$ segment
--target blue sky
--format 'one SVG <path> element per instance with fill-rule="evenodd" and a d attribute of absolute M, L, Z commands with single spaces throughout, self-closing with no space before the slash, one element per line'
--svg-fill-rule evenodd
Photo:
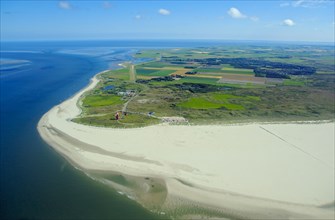
<path fill-rule="evenodd" d="M 199 1 L 174 1 L 170 0 L 132 1 L 58 1 L 54 0 L 38 1 L 29 1 L 1 0 L 1 40 L 73 40 L 78 39 L 82 40 L 95 39 L 211 39 L 236 40 L 300 41 L 334 42 L 334 23 L 334 0 L 273 0 L 269 1 L 263 0 L 256 1 L 250 0 L 241 1 L 235 0 Z"/>

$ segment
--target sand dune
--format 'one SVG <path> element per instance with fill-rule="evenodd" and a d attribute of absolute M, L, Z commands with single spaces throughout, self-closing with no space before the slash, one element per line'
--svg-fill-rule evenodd
<path fill-rule="evenodd" d="M 76 165 L 85 170 L 115 171 L 133 176 L 161 178 L 165 182 L 168 194 L 162 208 L 168 209 L 176 205 L 176 201 L 194 204 L 221 211 L 231 217 L 268 219 L 273 218 L 334 219 L 334 123 L 272 124 L 225 125 L 205 126 L 181 126 L 161 125 L 132 129 L 116 129 L 92 127 L 74 123 L 69 120 L 81 113 L 77 105 L 79 97 L 86 91 L 93 88 L 98 82 L 97 78 L 93 78 L 89 86 L 68 100 L 53 108 L 43 116 L 38 125 L 38 129 L 42 138 L 57 151 L 63 155 Z"/>

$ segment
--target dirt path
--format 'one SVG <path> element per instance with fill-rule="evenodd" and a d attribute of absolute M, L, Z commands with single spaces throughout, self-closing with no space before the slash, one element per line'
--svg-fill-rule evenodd
<path fill-rule="evenodd" d="M 127 108 L 129 103 L 139 95 L 139 93 L 129 99 L 123 106 L 122 111 L 123 112 L 127 112 Z"/>
<path fill-rule="evenodd" d="M 136 80 L 136 72 L 135 65 L 131 64 L 129 71 L 130 77 L 130 81 L 131 81 L 135 82 Z"/>

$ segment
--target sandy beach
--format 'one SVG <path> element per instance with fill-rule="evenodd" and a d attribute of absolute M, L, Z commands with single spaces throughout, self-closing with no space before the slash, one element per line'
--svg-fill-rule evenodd
<path fill-rule="evenodd" d="M 53 108 L 42 117 L 38 125 L 38 130 L 42 138 L 51 146 L 75 165 L 85 171 L 115 172 L 139 178 L 149 177 L 161 181 L 160 184 L 166 188 L 167 192 L 160 204 L 161 209 L 171 210 L 182 203 L 187 204 L 192 207 L 203 207 L 220 212 L 231 218 L 284 219 L 334 219 L 334 138 L 335 129 L 334 122 L 314 123 L 316 122 L 302 123 L 261 124 L 198 126 L 176 126 L 163 124 L 143 128 L 127 129 L 117 129 L 93 127 L 74 123 L 70 120 L 79 115 L 81 111 L 77 104 L 79 99 L 84 93 L 97 85 L 98 80 L 95 76 L 89 85 L 71 98 Z"/>

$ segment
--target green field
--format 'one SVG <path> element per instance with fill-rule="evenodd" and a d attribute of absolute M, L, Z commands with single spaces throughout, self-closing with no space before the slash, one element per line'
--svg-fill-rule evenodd
<path fill-rule="evenodd" d="M 139 75 L 150 76 L 166 76 L 170 75 L 170 74 L 175 72 L 175 70 L 168 70 L 162 69 L 162 70 L 146 69 L 136 69 L 136 73 Z"/>
<path fill-rule="evenodd" d="M 125 68 L 117 70 L 109 71 L 101 75 L 102 77 L 115 78 L 125 80 L 129 80 L 130 75 L 129 72 L 129 68 Z"/>
<path fill-rule="evenodd" d="M 186 77 L 181 79 L 177 82 L 182 83 L 186 82 L 189 83 L 196 83 L 213 84 L 219 84 L 216 82 L 220 79 L 211 78 L 199 77 Z"/>
<path fill-rule="evenodd" d="M 222 71 L 223 73 L 232 74 L 248 74 L 253 75 L 254 73 L 252 69 L 248 69 L 234 68 L 230 68 L 225 67 L 221 69 L 223 70 Z"/>
<path fill-rule="evenodd" d="M 196 109 L 212 109 L 221 108 L 223 104 L 211 102 L 204 98 L 200 97 L 194 97 L 192 98 L 191 98 L 185 102 L 178 104 L 179 107 L 189 108 Z"/>
<path fill-rule="evenodd" d="M 155 62 L 150 62 L 142 64 L 137 65 L 136 67 L 138 68 L 145 67 L 160 68 L 168 66 L 170 64 L 162 63 L 164 62 L 153 61 Z"/>
<path fill-rule="evenodd" d="M 200 73 L 202 72 L 207 73 L 220 73 L 222 72 L 221 68 L 199 68 L 194 70 Z"/>
<path fill-rule="evenodd" d="M 335 83 L 334 64 L 330 61 L 334 51 L 333 47 L 323 48 L 323 55 L 318 52 L 317 46 L 302 47 L 288 46 L 284 49 L 280 47 L 262 46 L 239 46 L 230 45 L 217 47 L 148 50 L 144 50 L 134 56 L 139 57 L 152 58 L 156 61 L 136 65 L 137 80 L 130 81 L 130 62 L 125 69 L 111 70 L 100 75 L 101 82 L 82 99 L 82 114 L 74 120 L 75 122 L 97 126 L 125 128 L 141 127 L 161 123 L 161 117 L 182 117 L 192 124 L 213 124 L 230 122 L 315 120 L 334 119 L 335 109 L 334 101 L 335 97 Z M 311 65 L 316 68 L 316 74 L 299 76 L 291 75 L 281 83 L 266 84 L 262 85 L 255 84 L 217 83 L 223 74 L 240 74 L 253 75 L 253 69 L 237 68 L 233 66 L 245 67 L 245 62 L 251 62 L 256 59 L 262 61 L 271 60 L 280 63 L 279 67 L 268 67 L 271 63 L 260 64 L 262 68 L 275 71 L 281 71 L 280 65 L 291 67 L 287 64 Z M 227 60 L 213 59 L 211 63 L 208 57 L 243 58 L 242 62 L 238 63 L 226 64 Z M 114 119 L 115 112 L 123 110 L 127 111 L 127 116 L 123 116 L 119 121 Z M 196 75 L 183 74 L 188 71 L 197 71 Z M 168 76 L 175 72 L 179 74 L 179 78 Z M 132 91 L 132 95 L 122 95 L 128 91 Z M 111 84 L 112 89 L 103 89 Z M 203 58 L 206 62 L 204 65 Z M 198 53 L 202 51 L 206 53 Z"/>
<path fill-rule="evenodd" d="M 244 110 L 245 108 L 241 105 L 236 104 L 227 102 L 227 100 L 226 99 L 223 103 L 222 100 L 215 100 L 215 101 L 208 99 L 205 97 L 193 97 L 188 100 L 184 102 L 178 104 L 179 107 L 195 109 L 200 109 L 204 110 L 211 109 L 216 109 L 223 108 L 229 110 Z"/>
<path fill-rule="evenodd" d="M 214 109 L 223 108 L 229 110 L 244 110 L 252 102 L 256 102 L 261 101 L 260 97 L 256 96 L 239 96 L 230 94 L 214 93 L 206 93 L 208 94 L 198 97 L 193 97 L 189 99 L 188 100 L 178 104 L 179 107 L 189 108 L 196 109 Z"/>
<path fill-rule="evenodd" d="M 283 81 L 283 85 L 288 86 L 303 86 L 306 84 L 302 81 L 295 80 L 289 79 L 287 79 Z"/>
<path fill-rule="evenodd" d="M 223 102 L 226 102 L 230 100 L 242 100 L 255 101 L 259 101 L 262 99 L 258 96 L 238 96 L 230 94 L 214 94 L 210 97 L 213 98 L 215 100 Z"/>
<path fill-rule="evenodd" d="M 194 70 L 198 72 L 199 73 L 211 73 L 213 75 L 232 74 L 244 74 L 253 75 L 254 73 L 252 69 L 246 69 L 230 67 L 224 66 L 226 67 L 220 68 L 198 68 Z"/>
<path fill-rule="evenodd" d="M 89 95 L 91 96 L 86 96 L 83 100 L 83 106 L 86 107 L 94 107 L 107 106 L 119 104 L 123 103 L 123 102 L 119 96 L 115 96 L 113 95 L 109 96 L 103 95 Z"/>

